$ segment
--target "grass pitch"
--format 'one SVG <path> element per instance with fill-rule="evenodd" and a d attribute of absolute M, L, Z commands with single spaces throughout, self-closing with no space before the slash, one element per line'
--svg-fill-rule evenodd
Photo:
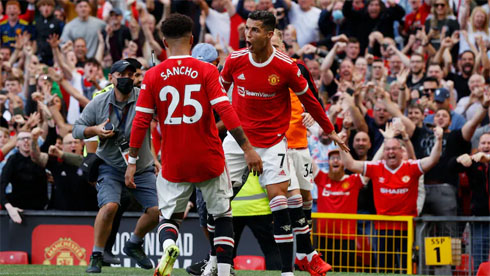
<path fill-rule="evenodd" d="M 61 275 L 67 276 L 78 275 L 99 275 L 97 274 L 89 274 L 85 273 L 86 266 L 55 266 L 33 265 L 0 265 L 0 275 L 17 276 L 22 276 Z M 146 270 L 139 268 L 103 267 L 101 275 L 112 275 L 116 276 L 133 275 L 146 275 L 148 276 L 153 275 L 153 270 Z M 276 276 L 280 275 L 280 271 L 236 271 L 236 274 L 240 276 L 253 276 L 257 275 L 262 276 L 267 276 L 272 275 Z M 367 275 L 371 276 L 378 275 L 387 275 L 385 274 L 350 273 L 328 273 L 327 276 L 336 275 Z M 172 274 L 176 276 L 189 276 L 184 269 L 175 269 Z M 306 276 L 310 274 L 304 272 L 295 272 L 295 275 L 300 276 Z"/>

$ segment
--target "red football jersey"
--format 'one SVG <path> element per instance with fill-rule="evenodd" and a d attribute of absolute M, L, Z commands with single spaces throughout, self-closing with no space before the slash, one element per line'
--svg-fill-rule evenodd
<path fill-rule="evenodd" d="M 147 71 L 144 78 L 136 107 L 137 115 L 133 124 L 132 135 L 130 143 L 130 147 L 138 147 L 139 143 L 135 137 L 135 125 L 141 125 L 138 113 L 152 113 L 156 111 L 160 125 L 161 139 L 162 176 L 172 182 L 201 182 L 219 176 L 225 169 L 225 160 L 221 142 L 219 138 L 212 109 L 220 105 L 228 105 L 232 109 L 225 91 L 219 81 L 219 74 L 216 67 L 188 56 L 172 56 L 163 62 Z"/>
<path fill-rule="evenodd" d="M 304 94 L 308 89 L 308 85 L 296 63 L 284 53 L 275 50 L 268 60 L 259 64 L 254 61 L 248 49 L 234 52 L 228 57 L 221 73 L 222 81 L 226 84 L 234 83 L 233 89 L 232 104 L 252 145 L 261 148 L 266 148 L 275 145 L 282 139 L 289 126 L 291 111 L 291 104 L 289 88 L 297 94 Z"/>
<path fill-rule="evenodd" d="M 364 175 L 370 178 L 373 184 L 373 191 L 376 210 L 378 215 L 409 216 L 417 216 L 417 207 L 418 187 L 419 177 L 424 173 L 420 164 L 420 160 L 413 160 L 403 161 L 398 169 L 392 170 L 387 167 L 384 160 L 380 161 L 364 162 Z"/>
<path fill-rule="evenodd" d="M 320 170 L 318 174 L 315 178 L 315 182 L 318 188 L 318 198 L 317 200 L 318 212 L 327 213 L 337 213 L 356 214 L 359 191 L 363 187 L 361 176 L 357 174 L 349 175 L 345 175 L 341 181 L 335 181 L 330 179 L 327 173 L 325 173 Z M 334 238 L 350 239 L 354 239 L 357 227 L 357 220 L 349 220 L 323 219 L 318 221 L 318 226 L 321 233 L 326 233 L 330 238 L 332 234 Z"/>

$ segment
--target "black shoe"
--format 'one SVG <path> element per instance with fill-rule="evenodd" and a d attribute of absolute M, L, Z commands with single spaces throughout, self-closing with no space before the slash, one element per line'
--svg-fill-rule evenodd
<path fill-rule="evenodd" d="M 209 257 L 209 254 L 207 258 L 200 261 L 191 265 L 186 268 L 187 273 L 188 273 L 191 275 L 197 276 L 201 275 L 208 261 Z"/>
<path fill-rule="evenodd" d="M 112 264 L 119 265 L 121 264 L 120 258 L 113 255 L 111 251 L 104 251 L 103 255 L 103 259 L 102 264 L 104 266 L 111 266 Z"/>
<path fill-rule="evenodd" d="M 89 266 L 86 270 L 87 273 L 101 273 L 102 262 L 103 256 L 101 252 L 93 252 L 90 258 L 90 261 Z"/>
<path fill-rule="evenodd" d="M 141 267 L 145 269 L 152 269 L 153 265 L 150 260 L 144 252 L 142 247 L 142 243 L 139 244 L 133 243 L 128 240 L 126 243 L 124 249 L 123 247 L 123 252 L 130 257 Z"/>

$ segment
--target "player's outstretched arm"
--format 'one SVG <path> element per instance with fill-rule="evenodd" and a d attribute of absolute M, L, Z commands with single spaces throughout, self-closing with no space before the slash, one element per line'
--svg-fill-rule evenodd
<path fill-rule="evenodd" d="M 318 101 L 313 95 L 310 89 L 306 87 L 304 92 L 296 93 L 301 102 L 309 112 L 311 115 L 324 131 L 326 133 L 328 133 L 329 138 L 333 140 L 342 150 L 348 152 L 349 150 L 348 146 L 344 142 L 336 133 L 332 124 L 326 115 L 322 107 Z"/>
<path fill-rule="evenodd" d="M 249 171 L 253 173 L 253 175 L 258 175 L 262 174 L 263 170 L 263 166 L 261 158 L 258 154 L 253 148 L 245 134 L 241 126 L 240 126 L 230 130 L 230 134 L 233 136 L 236 141 L 240 146 L 244 152 L 245 159 L 248 167 Z"/>
<path fill-rule="evenodd" d="M 349 170 L 355 173 L 363 174 L 364 168 L 364 161 L 362 161 L 354 160 L 350 153 L 346 151 L 340 151 L 340 155 L 342 160 L 344 164 L 345 169 Z"/>

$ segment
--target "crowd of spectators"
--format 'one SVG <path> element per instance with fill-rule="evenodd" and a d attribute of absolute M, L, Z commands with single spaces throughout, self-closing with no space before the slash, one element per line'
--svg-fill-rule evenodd
<path fill-rule="evenodd" d="M 21 209 L 97 210 L 95 187 L 89 185 L 79 166 L 84 143 L 71 135 L 72 126 L 95 93 L 108 85 L 108 75 L 112 64 L 121 59 L 135 58 L 142 66 L 137 75 L 136 87 L 150 67 L 167 58 L 159 26 L 165 17 L 176 12 L 188 15 L 194 20 L 194 43 L 204 42 L 214 45 L 219 54 L 220 67 L 231 52 L 247 46 L 244 24 L 249 13 L 255 10 L 270 10 L 277 16 L 277 26 L 283 33 L 288 55 L 305 63 L 310 73 L 329 118 L 349 144 L 354 160 L 371 161 L 379 150 L 383 151 L 384 140 L 398 137 L 401 143 L 390 142 L 390 152 L 398 152 L 413 160 L 429 157 L 436 141 L 434 127 L 442 127 L 442 153 L 437 165 L 425 171 L 417 185 L 408 187 L 409 191 L 417 190 L 418 200 L 391 204 L 411 204 L 409 213 L 391 212 L 376 200 L 377 184 L 383 179 L 357 181 L 358 205 L 352 212 L 392 215 L 490 215 L 488 162 L 490 154 L 490 26 L 490 2 L 470 0 L 229 0 L 28 0 L 24 1 L 11 0 L 0 3 L 0 88 L 0 139 L 1 179 L 0 202 L 15 222 L 21 222 Z M 319 170 L 328 174 L 330 165 L 329 155 L 334 146 L 325 134 L 313 127 L 308 134 L 310 152 Z M 157 153 L 159 148 L 158 129 L 153 123 L 153 143 Z M 317 183 L 319 201 L 327 190 L 325 183 Z M 462 189 L 472 190 L 472 196 L 465 198 L 460 196 Z M 380 158 L 386 162 L 395 157 L 386 152 Z M 381 177 L 376 170 L 369 170 L 369 177 Z M 49 155 L 47 160 L 39 158 L 41 152 Z"/>

